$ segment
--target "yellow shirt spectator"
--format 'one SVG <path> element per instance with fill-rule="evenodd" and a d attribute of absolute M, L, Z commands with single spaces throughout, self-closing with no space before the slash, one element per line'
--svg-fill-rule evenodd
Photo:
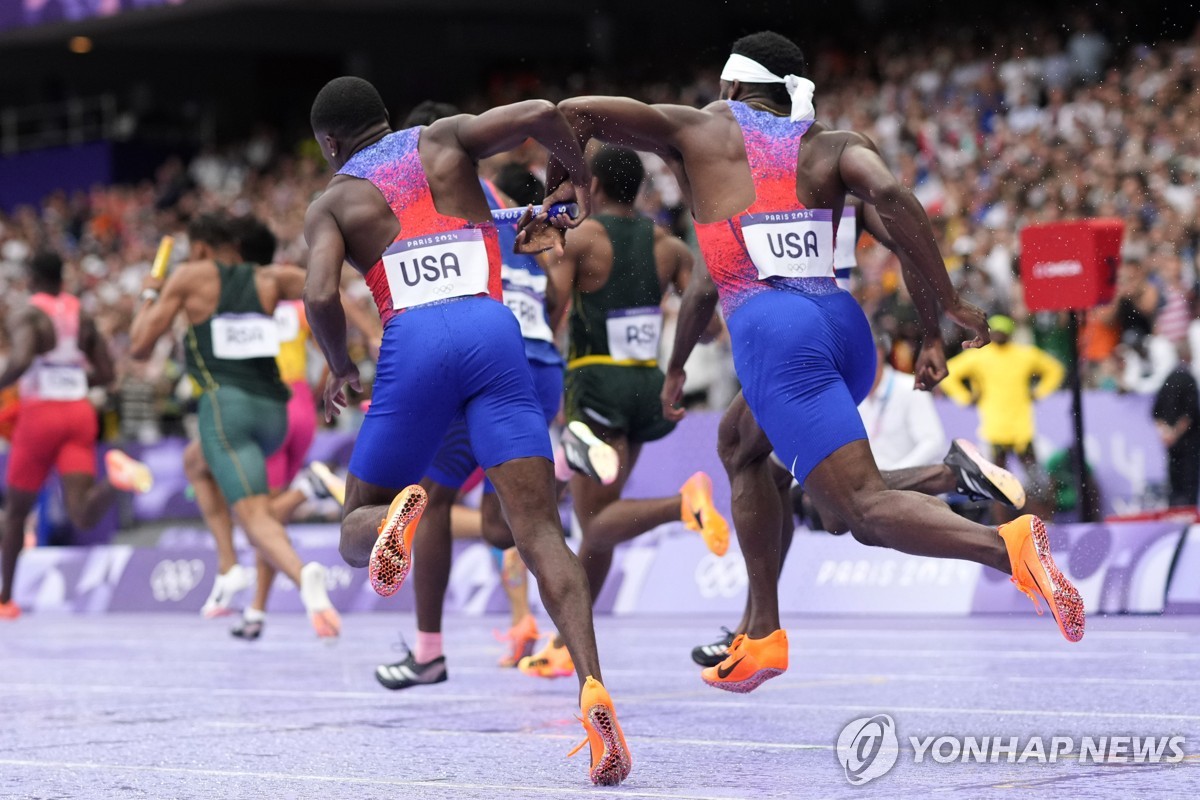
<path fill-rule="evenodd" d="M 310 332 L 303 301 L 282 301 L 276 307 L 275 318 L 280 330 L 280 351 L 277 358 L 281 379 L 288 386 L 298 383 L 307 382 L 307 342 Z"/>
<path fill-rule="evenodd" d="M 1035 347 L 1005 341 L 1001 343 L 995 342 L 982 348 L 965 351 L 948 362 L 949 375 L 941 384 L 947 396 L 964 406 L 974 401 L 978 404 L 981 425 L 979 434 L 988 444 L 1011 447 L 1017 452 L 1025 451 L 1034 438 L 1033 400 L 1044 398 L 1058 389 L 1066 375 L 1063 365 L 1051 355 Z"/>

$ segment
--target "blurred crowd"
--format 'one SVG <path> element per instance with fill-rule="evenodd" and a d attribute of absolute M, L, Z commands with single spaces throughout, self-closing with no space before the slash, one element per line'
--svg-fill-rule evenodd
<path fill-rule="evenodd" d="M 1189 336 L 1200 346 L 1197 199 L 1200 184 L 1200 26 L 1186 41 L 1117 41 L 1085 16 L 1001 33 L 943 32 L 926 41 L 896 36 L 855 52 L 826 44 L 809 54 L 819 118 L 831 126 L 865 131 L 928 210 L 953 281 L 971 302 L 1016 320 L 1015 340 L 1034 343 L 1064 361 L 1070 345 L 1062 314 L 1030 314 L 1024 308 L 1018 269 L 1018 231 L 1026 224 L 1092 216 L 1119 217 L 1127 226 L 1115 301 L 1086 315 L 1080 341 L 1087 385 L 1105 390 L 1153 393 L 1188 353 Z M 285 143 L 265 128 L 244 143 L 165 162 L 149 182 L 51 196 L 40 206 L 0 214 L 0 316 L 22 305 L 28 293 L 23 264 L 38 247 L 54 247 L 67 259 L 67 288 L 84 299 L 117 357 L 121 375 L 110 407 L 108 435 L 148 440 L 170 430 L 183 415 L 187 392 L 179 390 L 181 375 L 168 343 L 145 365 L 123 359 L 140 282 L 164 233 L 177 236 L 176 256 L 186 255 L 185 223 L 197 212 L 219 209 L 262 217 L 279 237 L 278 261 L 304 264 L 304 210 L 329 177 L 313 142 Z M 702 105 L 718 97 L 717 63 L 681 83 L 619 85 L 593 75 L 577 75 L 554 87 L 529 74 L 500 74 L 461 104 L 467 111 L 533 96 L 555 99 L 580 93 L 623 93 L 649 101 Z M 921 334 L 894 255 L 863 237 L 853 289 L 878 327 L 893 341 L 890 359 L 900 370 L 911 364 Z M 693 238 L 678 186 L 665 166 L 648 156 L 649 177 L 639 202 L 643 211 L 687 240 Z M 722 407 L 737 389 L 730 362 L 717 342 L 690 364 L 690 390 L 700 402 Z M 512 160 L 544 175 L 545 153 L 532 144 L 482 165 L 485 176 Z M 956 352 L 958 331 L 946 328 L 948 353 Z M 347 284 L 365 304 L 361 281 Z"/>

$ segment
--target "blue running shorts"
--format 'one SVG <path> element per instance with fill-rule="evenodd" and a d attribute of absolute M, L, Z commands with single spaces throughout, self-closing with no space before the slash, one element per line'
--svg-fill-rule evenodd
<path fill-rule="evenodd" d="M 736 371 L 748 405 L 773 446 L 778 457 L 801 485 L 817 465 L 845 444 L 867 437 L 857 406 L 868 394 L 875 378 L 875 346 L 868 322 L 856 300 L 847 292 L 813 295 L 775 290 L 756 294 L 730 315 L 728 322 Z"/>
<path fill-rule="evenodd" d="M 350 471 L 357 479 L 382 487 L 398 489 L 418 482 L 425 476 L 454 419 L 463 416 L 475 461 L 487 469 L 517 458 L 532 457 L 553 458 L 544 413 L 533 382 L 517 320 L 505 305 L 486 297 L 471 297 L 414 308 L 392 318 L 385 328 L 371 402 L 351 456 Z"/>
<path fill-rule="evenodd" d="M 426 476 L 440 485 L 455 489 L 461 488 L 478 466 L 472 450 L 470 434 L 464 417 L 459 417 L 452 424 Z M 527 360 L 547 430 L 558 413 L 562 401 L 564 380 L 562 364 L 547 364 Z M 488 493 L 495 491 L 490 481 L 484 481 L 484 491 Z"/>

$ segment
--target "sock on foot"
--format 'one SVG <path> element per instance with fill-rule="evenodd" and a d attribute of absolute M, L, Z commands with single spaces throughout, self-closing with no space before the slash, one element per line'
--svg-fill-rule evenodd
<path fill-rule="evenodd" d="M 253 623 L 259 623 L 265 621 L 265 611 L 263 610 L 251 607 L 246 607 L 243 612 L 243 618 L 246 622 Z"/>
<path fill-rule="evenodd" d="M 443 633 L 433 633 L 418 631 L 414 656 L 415 660 L 420 664 L 425 664 L 443 655 Z"/>

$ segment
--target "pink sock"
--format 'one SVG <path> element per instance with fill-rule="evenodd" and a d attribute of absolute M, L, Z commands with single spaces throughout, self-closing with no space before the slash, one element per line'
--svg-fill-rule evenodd
<path fill-rule="evenodd" d="M 415 660 L 421 664 L 427 663 L 443 655 L 443 640 L 441 632 L 431 633 L 418 631 L 414 656 Z"/>

